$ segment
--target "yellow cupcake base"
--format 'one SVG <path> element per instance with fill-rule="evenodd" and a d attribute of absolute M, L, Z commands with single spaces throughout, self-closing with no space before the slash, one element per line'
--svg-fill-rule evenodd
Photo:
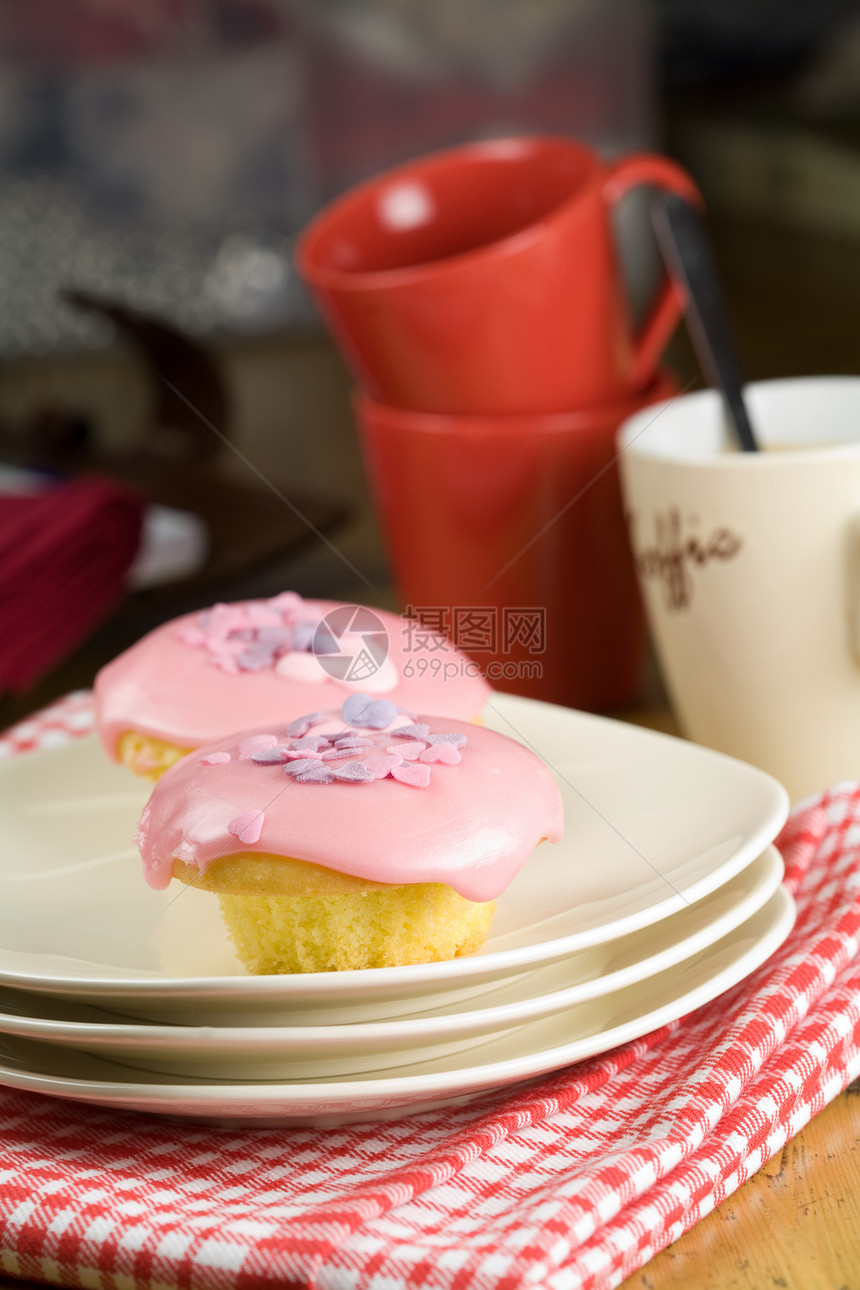
<path fill-rule="evenodd" d="M 172 765 L 183 757 L 190 751 L 154 737 L 147 736 L 134 731 L 126 731 L 117 741 L 117 756 L 119 761 L 137 774 L 154 781 L 159 779 Z"/>
<path fill-rule="evenodd" d="M 363 890 L 348 894 L 315 896 L 272 896 L 220 894 L 221 911 L 241 962 L 252 974 L 274 974 L 330 971 L 397 966 L 450 959 L 476 951 L 486 940 L 496 902 L 470 903 L 445 884 L 431 883 Z"/>

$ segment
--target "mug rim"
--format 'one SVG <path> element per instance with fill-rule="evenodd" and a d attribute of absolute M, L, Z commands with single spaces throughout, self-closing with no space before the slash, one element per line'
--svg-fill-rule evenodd
<path fill-rule="evenodd" d="M 354 390 L 351 397 L 354 410 L 359 417 L 370 419 L 386 428 L 421 434 L 471 434 L 480 435 L 536 433 L 560 433 L 593 429 L 615 429 L 635 417 L 662 406 L 667 406 L 677 399 L 677 378 L 671 369 L 662 366 L 647 385 L 614 401 L 597 403 L 569 411 L 528 413 L 449 413 L 427 412 L 403 408 L 381 402 L 360 388 Z"/>
<path fill-rule="evenodd" d="M 583 193 L 601 172 L 603 161 L 598 151 L 579 141 L 562 135 L 540 133 L 493 137 L 439 150 L 400 164 L 359 182 L 335 198 L 311 219 L 297 239 L 294 256 L 300 273 L 312 286 L 341 293 L 414 284 L 463 266 L 466 262 L 512 255 L 533 241 L 539 230 L 555 222 L 573 205 L 581 200 Z M 540 218 L 532 220 L 516 231 L 478 246 L 434 260 L 395 268 L 363 270 L 350 273 L 317 263 L 313 259 L 315 243 L 331 231 L 344 216 L 363 205 L 384 186 L 399 180 L 420 179 L 452 161 L 469 162 L 514 150 L 522 152 L 552 150 L 577 154 L 587 164 L 582 183 L 569 197 Z"/>
<path fill-rule="evenodd" d="M 643 461 L 660 462 L 679 468 L 712 471 L 716 466 L 728 470 L 771 469 L 813 460 L 853 459 L 860 454 L 860 375 L 816 375 L 773 378 L 744 383 L 744 392 L 755 400 L 757 395 L 775 391 L 785 399 L 793 398 L 802 391 L 813 392 L 818 388 L 839 392 L 840 387 L 857 399 L 858 437 L 852 440 L 786 446 L 781 441 L 777 452 L 709 451 L 705 454 L 684 451 L 680 446 L 657 445 L 640 439 L 650 424 L 673 404 L 679 409 L 687 403 L 717 405 L 723 396 L 717 389 L 707 388 L 689 392 L 636 411 L 619 426 L 616 441 L 620 458 L 631 457 Z M 693 420 L 687 429 L 691 436 L 700 428 Z M 724 443 L 733 445 L 726 425 Z M 765 447 L 769 437 L 763 435 Z"/>

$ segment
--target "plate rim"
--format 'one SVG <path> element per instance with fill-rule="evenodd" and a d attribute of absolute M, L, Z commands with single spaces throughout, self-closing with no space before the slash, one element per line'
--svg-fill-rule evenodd
<path fill-rule="evenodd" d="M 662 920 L 705 897 L 735 877 L 775 839 L 791 809 L 787 792 L 777 780 L 758 768 L 720 752 L 659 731 L 517 695 L 494 692 L 486 707 L 507 721 L 504 708 L 561 713 L 582 723 L 625 731 L 625 738 L 639 739 L 651 746 L 655 741 L 683 748 L 692 756 L 730 765 L 765 788 L 772 799 L 766 816 L 735 851 L 707 875 L 640 910 L 584 930 L 530 944 L 433 963 L 294 975 L 181 977 L 142 975 L 135 977 L 94 977 L 81 972 L 60 977 L 0 964 L 0 984 L 53 997 L 73 996 L 79 999 L 120 999 L 143 1002 L 183 996 L 191 1000 L 236 1003 L 242 996 L 259 1004 L 281 994 L 287 1007 L 291 996 L 310 1001 L 328 997 L 336 974 L 340 1001 L 359 997 L 371 982 L 380 986 L 445 990 L 559 961 L 571 953 L 611 941 Z M 0 764 L 0 769 L 17 764 L 17 757 Z M 98 739 L 92 733 L 73 743 Z M 59 749 L 44 749 L 45 755 Z M 44 755 L 37 751 L 27 758 Z"/>
<path fill-rule="evenodd" d="M 568 1043 L 487 1064 L 407 1076 L 391 1076 L 369 1080 L 288 1082 L 235 1081 L 223 1084 L 146 1083 L 41 1076 L 32 1071 L 17 1071 L 4 1065 L 0 1054 L 0 1085 L 27 1089 L 79 1102 L 89 1100 L 90 1104 L 179 1116 L 205 1115 L 207 1103 L 222 1103 L 216 1115 L 224 1120 L 243 1112 L 236 1109 L 243 1101 L 268 1104 L 268 1113 L 276 1115 L 302 1114 L 310 1121 L 326 1115 L 351 1114 L 355 1111 L 394 1110 L 417 1113 L 412 1104 L 395 1099 L 430 1097 L 470 1097 L 542 1076 L 634 1040 L 708 1004 L 760 968 L 788 938 L 796 920 L 797 907 L 786 886 L 780 885 L 763 909 L 774 908 L 773 924 L 751 947 L 704 982 L 630 1022 Z M 350 1104 L 336 1110 L 294 1111 L 309 1102 L 322 1103 L 326 1098 Z M 183 1098 L 190 1109 L 172 1113 L 167 1107 Z M 284 1103 L 281 1111 L 271 1112 L 271 1102 Z M 587 1047 L 596 1038 L 600 1045 Z"/>
<path fill-rule="evenodd" d="M 498 1031 L 553 1015 L 565 1008 L 592 1001 L 680 965 L 739 928 L 767 905 L 784 879 L 784 865 L 778 849 L 771 843 L 746 869 L 761 862 L 763 874 L 754 890 L 738 899 L 737 904 L 697 930 L 620 969 L 537 995 L 531 994 L 513 1004 L 474 1007 L 470 998 L 452 1013 L 439 1017 L 402 1017 L 342 1023 L 244 1026 L 155 1022 L 141 1020 L 81 1021 L 55 1020 L 4 1013 L 0 997 L 0 1034 L 98 1054 L 112 1045 L 138 1057 L 169 1056 L 169 1046 L 159 1041 L 171 1040 L 198 1047 L 201 1063 L 212 1050 L 236 1048 L 233 1054 L 212 1059 L 221 1062 L 255 1059 L 242 1050 L 242 1044 L 256 1044 L 261 1061 L 269 1050 L 292 1042 L 297 1046 L 296 1059 L 303 1057 L 302 1044 L 322 1044 L 349 1035 L 351 1041 L 342 1046 L 345 1057 L 364 1044 L 414 1036 L 414 1048 L 477 1034 L 493 1034 L 483 1027 L 494 1022 Z M 45 1033 L 32 1033 L 41 1026 Z M 291 1054 L 282 1054 L 286 1063 Z M 147 1052 L 147 1040 L 153 1047 Z"/>

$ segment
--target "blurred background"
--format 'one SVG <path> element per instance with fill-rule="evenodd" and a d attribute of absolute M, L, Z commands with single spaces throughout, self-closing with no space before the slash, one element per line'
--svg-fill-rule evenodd
<path fill-rule="evenodd" d="M 148 497 L 144 543 L 118 609 L 77 648 L 22 693 L 0 695 L 0 726 L 77 686 L 88 686 L 97 668 L 156 622 L 213 601 L 282 590 L 393 606 L 395 601 L 359 457 L 349 398 L 351 383 L 293 269 L 295 236 L 312 214 L 349 185 L 409 157 L 472 139 L 519 133 L 557 133 L 580 138 L 608 155 L 648 146 L 680 159 L 702 187 L 746 377 L 860 372 L 860 5 L 846 0 L 465 0 L 57 0 L 3 0 L 0 4 L 0 490 L 11 496 L 70 474 L 95 470 L 132 483 Z M 646 206 L 634 199 L 623 212 L 617 235 L 633 299 L 644 303 L 658 270 Z M 668 356 L 683 382 L 702 380 L 683 329 Z"/>

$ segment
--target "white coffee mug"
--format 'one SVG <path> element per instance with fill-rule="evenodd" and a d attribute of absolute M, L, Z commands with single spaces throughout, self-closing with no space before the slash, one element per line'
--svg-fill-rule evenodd
<path fill-rule="evenodd" d="M 619 429 L 620 468 L 633 550 L 652 634 L 674 709 L 686 736 L 763 768 L 782 781 L 794 800 L 860 775 L 860 377 L 822 377 L 759 382 L 746 388 L 753 427 L 765 451 L 753 454 L 733 450 L 720 395 L 709 389 L 643 410 Z"/>

